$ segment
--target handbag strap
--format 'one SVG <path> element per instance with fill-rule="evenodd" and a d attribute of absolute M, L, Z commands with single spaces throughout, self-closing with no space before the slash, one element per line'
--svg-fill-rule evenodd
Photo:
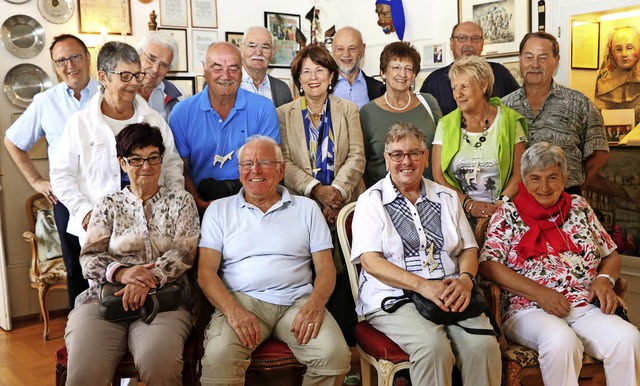
<path fill-rule="evenodd" d="M 156 317 L 158 313 L 159 309 L 159 301 L 155 291 L 148 293 L 148 298 L 150 297 L 152 301 L 152 308 L 151 312 L 148 312 L 147 309 L 149 303 L 145 301 L 145 305 L 140 309 L 140 319 L 146 324 L 151 324 Z"/>
<path fill-rule="evenodd" d="M 417 92 L 416 95 L 416 96 L 427 111 L 429 115 L 435 124 L 435 119 L 431 109 L 430 107 L 424 98 L 421 94 L 421 93 Z"/>
<path fill-rule="evenodd" d="M 392 296 L 386 297 L 382 300 L 381 305 L 382 310 L 388 313 L 393 313 L 398 310 L 402 306 L 413 301 L 405 294 L 401 296 Z M 389 302 L 395 300 L 396 302 L 390 305 L 386 304 Z"/>

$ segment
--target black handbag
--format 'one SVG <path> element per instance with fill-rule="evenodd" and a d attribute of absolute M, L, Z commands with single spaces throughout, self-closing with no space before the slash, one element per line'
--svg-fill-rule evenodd
<path fill-rule="evenodd" d="M 122 284 L 104 283 L 100 284 L 99 301 L 100 305 L 99 310 L 100 314 L 105 320 L 114 322 L 119 321 L 140 319 L 147 324 L 151 324 L 159 312 L 169 311 L 177 309 L 181 302 L 181 290 L 179 284 L 174 282 L 172 283 L 167 283 L 163 286 L 149 291 L 144 306 L 134 310 L 125 311 L 123 306 L 122 297 L 113 295 L 126 286 Z"/>
<path fill-rule="evenodd" d="M 382 310 L 389 313 L 393 313 L 402 306 L 408 303 L 413 303 L 420 314 L 425 318 L 436 324 L 441 324 L 448 325 L 453 324 L 462 328 L 469 333 L 479 335 L 496 335 L 495 328 L 490 330 L 486 329 L 478 329 L 461 326 L 456 322 L 479 316 L 487 310 L 487 304 L 478 285 L 474 283 L 469 305 L 461 312 L 452 312 L 444 311 L 438 307 L 435 303 L 416 292 L 408 290 L 403 290 L 404 296 L 387 297 L 382 300 L 381 306 Z M 388 302 L 395 300 L 394 304 L 388 304 Z"/>

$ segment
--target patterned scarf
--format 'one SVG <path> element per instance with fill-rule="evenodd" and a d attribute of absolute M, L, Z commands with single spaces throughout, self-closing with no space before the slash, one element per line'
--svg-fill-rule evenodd
<path fill-rule="evenodd" d="M 307 145 L 310 154 L 311 162 L 313 166 L 312 171 L 313 177 L 320 181 L 321 185 L 331 185 L 334 178 L 334 147 L 335 141 L 331 116 L 329 98 L 326 99 L 320 122 L 317 128 L 314 128 L 311 119 L 311 114 L 307 109 L 306 98 L 302 97 L 300 101 Z"/>

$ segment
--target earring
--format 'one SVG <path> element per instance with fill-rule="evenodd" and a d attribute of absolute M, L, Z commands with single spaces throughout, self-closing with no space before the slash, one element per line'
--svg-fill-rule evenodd
<path fill-rule="evenodd" d="M 300 94 L 300 95 L 304 95 L 304 92 L 302 87 L 300 86 L 299 90 Z"/>
<path fill-rule="evenodd" d="M 329 84 L 328 89 L 329 93 L 330 92 L 332 91 L 332 86 L 333 85 Z"/>
<path fill-rule="evenodd" d="M 386 78 L 382 78 L 383 84 L 386 85 Z"/>

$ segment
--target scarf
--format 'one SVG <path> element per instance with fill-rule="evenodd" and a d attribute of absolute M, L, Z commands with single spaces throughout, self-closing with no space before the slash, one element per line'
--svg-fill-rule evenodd
<path fill-rule="evenodd" d="M 547 254 L 547 242 L 558 253 L 569 251 L 578 253 L 579 249 L 573 242 L 571 236 L 561 229 L 563 223 L 567 218 L 571 205 L 571 195 L 565 192 L 562 193 L 557 203 L 548 208 L 543 208 L 526 189 L 523 183 L 519 183 L 519 192 L 514 202 L 520 216 L 529 229 L 524 235 L 516 247 L 517 257 L 517 264 L 522 265 L 530 256 L 535 258 Z M 557 217 L 552 221 L 549 220 L 554 217 Z"/>
<path fill-rule="evenodd" d="M 331 116 L 329 98 L 326 99 L 322 117 L 317 128 L 314 128 L 311 122 L 311 114 L 307 111 L 306 98 L 300 98 L 301 108 L 307 145 L 310 155 L 312 166 L 312 171 L 313 177 L 320 181 L 321 184 L 326 186 L 330 185 L 334 179 L 334 146 L 335 142 Z"/>

